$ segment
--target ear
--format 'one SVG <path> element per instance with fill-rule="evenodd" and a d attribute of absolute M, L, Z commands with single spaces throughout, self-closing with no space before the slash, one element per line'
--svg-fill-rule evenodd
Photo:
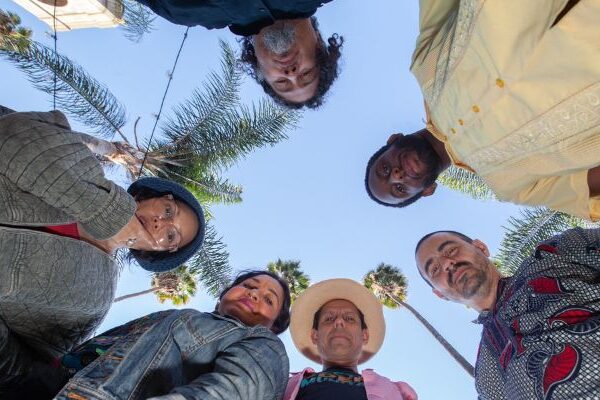
<path fill-rule="evenodd" d="M 448 301 L 449 299 L 445 296 L 438 290 L 436 289 L 432 289 L 432 292 L 439 298 Z"/>
<path fill-rule="evenodd" d="M 405 136 L 401 133 L 395 133 L 391 135 L 390 135 L 387 141 L 387 143 L 388 145 L 392 143 L 399 137 Z"/>
<path fill-rule="evenodd" d="M 489 258 L 490 254 L 488 247 L 483 242 L 478 239 L 474 239 L 476 240 L 473 240 L 472 244 L 482 252 L 487 258 L 488 256 Z"/>
<path fill-rule="evenodd" d="M 368 343 L 369 339 L 369 334 L 368 329 L 363 329 L 362 331 L 363 345 L 366 345 Z"/>
<path fill-rule="evenodd" d="M 433 184 L 428 187 L 424 189 L 423 188 L 422 195 L 424 197 L 431 196 L 435 191 L 437 187 L 437 183 L 435 181 Z"/>
<path fill-rule="evenodd" d="M 317 345 L 318 339 L 318 334 L 317 330 L 313 329 L 311 329 L 311 340 L 314 345 Z"/>

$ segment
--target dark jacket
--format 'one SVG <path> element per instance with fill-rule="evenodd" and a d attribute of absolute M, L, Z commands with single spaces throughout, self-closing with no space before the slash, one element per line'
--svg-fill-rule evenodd
<path fill-rule="evenodd" d="M 307 18 L 313 15 L 319 7 L 332 0 L 193 0 L 136 0 L 150 8 L 157 14 L 173 23 L 188 26 L 200 25 L 210 29 L 217 29 L 227 27 L 236 35 L 247 36 L 256 34 L 264 27 L 272 24 L 277 20 Z"/>

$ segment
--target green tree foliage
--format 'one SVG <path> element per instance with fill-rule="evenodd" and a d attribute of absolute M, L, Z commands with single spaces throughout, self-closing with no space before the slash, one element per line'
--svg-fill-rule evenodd
<path fill-rule="evenodd" d="M 579 218 L 543 207 L 537 207 L 533 208 L 525 208 L 520 211 L 519 217 L 509 217 L 508 226 L 504 226 L 505 234 L 498 253 L 494 260 L 501 273 L 505 275 L 512 275 L 526 258 L 530 256 L 538 244 L 565 230 L 576 227 L 590 227 L 595 225 Z"/>
<path fill-rule="evenodd" d="M 158 289 L 154 292 L 161 304 L 168 300 L 175 306 L 183 305 L 187 304 L 192 297 L 196 294 L 197 287 L 195 274 L 190 269 L 185 266 L 181 266 L 169 272 L 155 273 L 152 278 L 151 286 Z"/>
<path fill-rule="evenodd" d="M 150 33 L 153 29 L 152 24 L 156 17 L 154 13 L 151 10 L 134 0 L 120 0 L 123 7 L 123 23 L 122 28 L 125 32 L 125 36 L 130 40 L 139 44 L 145 34 Z"/>
<path fill-rule="evenodd" d="M 31 40 L 32 31 L 28 28 L 20 26 L 21 20 L 17 14 L 0 9 L 0 49 L 23 51 L 27 49 Z"/>
<path fill-rule="evenodd" d="M 267 270 L 278 275 L 286 281 L 290 290 L 292 304 L 296 299 L 299 296 L 307 289 L 310 284 L 310 277 L 304 273 L 300 267 L 300 261 L 288 260 L 283 261 L 279 258 L 277 261 L 268 263 Z"/>
<path fill-rule="evenodd" d="M 363 278 L 363 284 L 368 289 L 376 296 L 383 305 L 393 309 L 403 307 L 411 312 L 446 350 L 455 361 L 461 365 L 473 378 L 474 374 L 474 368 L 444 337 L 414 308 L 406 302 L 408 285 L 407 279 L 398 268 L 388 264 L 380 263 L 375 270 L 368 271 Z"/>

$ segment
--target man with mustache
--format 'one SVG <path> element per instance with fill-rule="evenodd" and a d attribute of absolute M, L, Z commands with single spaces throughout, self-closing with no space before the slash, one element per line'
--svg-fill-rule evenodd
<path fill-rule="evenodd" d="M 375 296 L 360 284 L 349 279 L 329 279 L 311 286 L 292 304 L 290 330 L 295 347 L 305 356 L 315 362 L 322 364 L 323 369 L 320 373 L 306 367 L 301 373 L 293 374 L 288 383 L 284 400 L 327 400 L 331 399 L 368 400 L 388 399 L 393 400 L 417 400 L 417 395 L 409 385 L 403 382 L 394 382 L 369 369 L 358 372 L 358 365 L 367 361 L 381 348 L 385 334 L 385 323 L 381 305 Z"/>
<path fill-rule="evenodd" d="M 424 280 L 431 286 L 434 294 L 443 299 L 463 304 L 479 312 L 476 323 L 482 324 L 483 329 L 475 372 L 475 384 L 481 400 L 569 400 L 598 398 L 600 394 L 600 301 L 600 229 L 585 229 L 578 228 L 563 232 L 538 245 L 532 255 L 524 260 L 513 276 L 503 278 L 489 257 L 489 251 L 484 243 L 454 231 L 437 231 L 424 236 L 417 244 L 415 252 L 417 267 Z"/>
<path fill-rule="evenodd" d="M 368 161 L 365 181 L 368 193 L 374 201 L 387 206 L 404 207 L 423 197 L 434 194 L 437 176 L 451 165 L 477 173 L 501 200 L 526 205 L 541 205 L 592 221 L 600 220 L 600 53 L 598 49 L 600 2 L 593 0 L 482 0 L 420 0 L 420 29 L 411 69 L 422 89 L 427 117 L 427 128 L 406 136 L 396 135 Z"/>
<path fill-rule="evenodd" d="M 187 0 L 136 0 L 152 9 L 155 13 L 175 24 L 190 26 L 201 25 L 208 29 L 218 29 L 228 27 L 231 32 L 241 37 L 241 62 L 243 69 L 259 83 L 267 94 L 280 104 L 288 108 L 299 109 L 304 107 L 317 108 L 323 103 L 325 95 L 338 75 L 338 61 L 340 57 L 343 38 L 335 33 L 324 41 L 318 27 L 317 19 L 313 16 L 318 7 L 332 0 L 258 0 L 254 1 L 218 0 L 191 1 Z"/>

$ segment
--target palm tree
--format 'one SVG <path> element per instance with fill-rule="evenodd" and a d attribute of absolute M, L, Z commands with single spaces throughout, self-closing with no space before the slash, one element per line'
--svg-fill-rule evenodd
<path fill-rule="evenodd" d="M 290 290 L 292 304 L 298 296 L 305 290 L 307 289 L 310 284 L 310 279 L 300 268 L 300 261 L 289 260 L 283 261 L 279 258 L 277 261 L 268 263 L 267 270 L 278 275 L 286 281 Z"/>
<path fill-rule="evenodd" d="M 503 227 L 506 231 L 498 253 L 494 260 L 499 266 L 499 270 L 505 275 L 513 275 L 525 259 L 530 256 L 538 244 L 565 230 L 576 227 L 593 227 L 598 225 L 573 216 L 543 207 L 535 207 L 533 208 L 525 208 L 520 211 L 520 217 L 509 217 L 508 226 Z"/>
<path fill-rule="evenodd" d="M 123 7 L 123 23 L 122 27 L 127 38 L 134 42 L 140 42 L 144 34 L 149 33 L 153 30 L 152 24 L 156 17 L 149 9 L 136 1 L 132 0 L 120 0 Z"/>
<path fill-rule="evenodd" d="M 24 51 L 29 45 L 31 38 L 32 32 L 30 29 L 20 26 L 21 20 L 17 14 L 0 9 L 0 49 L 15 49 L 19 51 Z"/>
<path fill-rule="evenodd" d="M 167 300 L 171 300 L 174 305 L 184 305 L 196 294 L 196 276 L 185 266 L 181 266 L 176 269 L 171 271 L 153 274 L 151 281 L 151 288 L 149 289 L 115 298 L 114 302 L 118 302 L 130 298 L 149 293 L 155 293 L 160 303 L 164 303 Z"/>
<path fill-rule="evenodd" d="M 364 276 L 363 280 L 364 286 L 370 290 L 380 301 L 384 305 L 390 308 L 395 309 L 401 306 L 409 310 L 425 327 L 434 337 L 463 368 L 474 378 L 474 368 L 427 320 L 415 309 L 406 302 L 407 294 L 407 280 L 400 270 L 388 264 L 380 263 L 375 270 L 371 270 Z"/>
<path fill-rule="evenodd" d="M 231 271 L 225 246 L 211 224 L 210 205 L 217 203 L 236 203 L 241 201 L 242 188 L 221 177 L 222 171 L 255 149 L 273 145 L 287 137 L 286 130 L 294 126 L 301 115 L 278 106 L 270 100 L 262 100 L 249 106 L 242 104 L 238 91 L 244 75 L 237 66 L 235 54 L 227 43 L 221 42 L 222 56 L 220 72 L 210 74 L 201 88 L 194 90 L 190 98 L 175 108 L 159 129 L 158 139 L 144 146 L 139 145 L 134 125 L 134 144 L 128 141 L 123 129 L 127 121 L 125 108 L 106 87 L 91 76 L 80 66 L 68 58 L 33 40 L 27 49 L 1 48 L 0 55 L 24 72 L 34 87 L 54 97 L 58 108 L 87 126 L 93 134 L 76 133 L 105 165 L 122 165 L 132 180 L 139 175 L 164 177 L 178 182 L 188 188 L 204 206 L 208 224 L 203 249 L 186 265 L 215 297 L 228 281 Z M 120 135 L 121 141 L 107 140 L 116 134 Z"/>

